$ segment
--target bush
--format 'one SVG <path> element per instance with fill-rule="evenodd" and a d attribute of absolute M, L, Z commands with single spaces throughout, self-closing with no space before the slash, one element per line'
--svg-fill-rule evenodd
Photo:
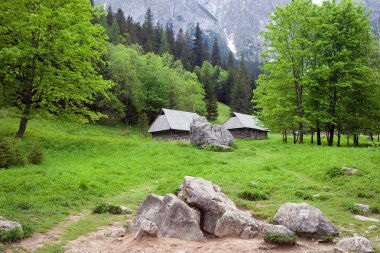
<path fill-rule="evenodd" d="M 114 214 L 116 215 L 123 214 L 123 211 L 121 207 L 119 206 L 108 203 L 101 203 L 93 209 L 92 213 L 97 214 Z"/>
<path fill-rule="evenodd" d="M 0 231 L 0 242 L 5 243 L 11 242 L 15 242 L 21 240 L 23 237 L 24 239 L 24 232 L 23 230 L 19 228 L 16 228 L 9 231 L 1 230 Z"/>
<path fill-rule="evenodd" d="M 266 200 L 268 200 L 268 195 L 266 193 L 258 192 L 246 191 L 244 191 L 238 194 L 238 196 L 239 198 L 251 201 Z"/>
<path fill-rule="evenodd" d="M 17 140 L 14 138 L 0 138 L 0 168 L 8 168 L 12 166 L 21 165 L 25 164 L 25 161 L 23 153 L 19 146 L 17 144 Z"/>
<path fill-rule="evenodd" d="M 295 191 L 295 196 L 298 198 L 300 198 L 304 200 L 313 200 L 313 196 L 310 194 L 305 192 L 297 191 L 296 193 Z"/>
<path fill-rule="evenodd" d="M 43 154 L 42 149 L 41 149 L 38 147 L 33 147 L 30 153 L 29 154 L 28 159 L 30 163 L 37 165 L 42 163 L 43 161 Z"/>
<path fill-rule="evenodd" d="M 294 245 L 296 242 L 298 238 L 297 236 L 291 236 L 283 234 L 277 233 L 266 233 L 264 237 L 264 241 L 268 243 L 276 244 L 281 245 Z"/>
<path fill-rule="evenodd" d="M 345 173 L 341 168 L 337 167 L 333 167 L 327 171 L 326 174 L 328 177 L 333 178 L 341 177 L 345 175 Z"/>

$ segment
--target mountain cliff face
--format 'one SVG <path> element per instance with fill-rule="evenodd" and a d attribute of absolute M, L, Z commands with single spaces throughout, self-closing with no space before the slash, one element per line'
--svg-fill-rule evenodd
<path fill-rule="evenodd" d="M 95 0 L 96 5 L 112 6 L 114 10 L 121 8 L 124 12 L 126 16 L 131 16 L 136 20 L 142 23 L 147 9 L 151 8 L 153 14 L 156 22 L 164 25 L 169 22 L 173 24 L 176 31 L 181 28 L 185 31 L 192 31 L 198 21 L 203 31 L 211 37 L 217 35 L 224 45 L 225 45 L 239 57 L 243 52 L 245 57 L 255 61 L 261 48 L 263 41 L 259 34 L 265 27 L 271 14 L 274 10 L 276 6 L 283 6 L 291 0 Z M 368 5 L 373 12 L 374 20 L 378 20 L 380 7 L 380 1 L 374 0 L 363 0 L 364 4 Z"/>

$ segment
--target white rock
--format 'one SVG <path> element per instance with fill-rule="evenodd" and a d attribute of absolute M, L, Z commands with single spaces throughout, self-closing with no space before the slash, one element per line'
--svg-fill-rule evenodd
<path fill-rule="evenodd" d="M 374 225 L 370 226 L 369 225 L 368 230 L 377 230 L 378 228 L 378 226 Z"/>
<path fill-rule="evenodd" d="M 360 221 L 373 222 L 380 222 L 378 219 L 366 217 L 366 216 L 357 215 L 353 216 L 356 217 L 354 218 Z"/>
<path fill-rule="evenodd" d="M 372 248 L 371 243 L 367 238 L 360 236 L 356 236 L 340 240 L 336 245 L 335 250 L 337 252 L 347 253 L 351 252 L 360 253 L 370 253 L 374 252 L 374 249 Z"/>
<path fill-rule="evenodd" d="M 370 206 L 368 205 L 357 203 L 359 204 L 355 204 L 355 208 L 356 207 L 362 211 L 362 212 L 366 213 L 370 211 Z"/>

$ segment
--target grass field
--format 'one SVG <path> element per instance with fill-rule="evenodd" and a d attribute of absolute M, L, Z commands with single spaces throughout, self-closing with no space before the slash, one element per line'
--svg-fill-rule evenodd
<path fill-rule="evenodd" d="M 129 206 L 135 210 L 148 193 L 164 194 L 175 192 L 185 175 L 202 177 L 222 186 L 225 193 L 240 205 L 250 209 L 254 215 L 267 218 L 272 217 L 280 205 L 286 202 L 307 202 L 321 209 L 338 227 L 343 235 L 351 235 L 353 230 L 375 240 L 379 232 L 375 230 L 365 233 L 371 223 L 356 221 L 348 209 L 356 203 L 363 203 L 380 208 L 380 148 L 342 148 L 322 146 L 282 144 L 281 136 L 272 133 L 268 140 L 259 141 L 243 140 L 237 141 L 234 152 L 221 153 L 198 149 L 188 144 L 183 143 L 154 141 L 149 138 L 143 138 L 136 129 L 120 126 L 81 125 L 72 123 L 36 119 L 30 121 L 25 138 L 18 143 L 25 149 L 36 144 L 44 148 L 45 160 L 41 165 L 27 165 L 0 170 L 0 215 L 32 226 L 34 231 L 45 232 L 69 215 L 91 209 L 100 201 L 108 201 Z M 0 119 L 0 136 L 11 136 L 17 131 L 18 119 L 3 113 Z M 353 176 L 334 174 L 341 166 L 350 166 L 359 168 L 359 173 Z M 239 198 L 244 195 L 258 200 L 252 201 Z M 78 235 L 89 232 L 79 230 L 73 234 Z M 380 218 L 380 214 L 372 214 L 371 217 Z"/>

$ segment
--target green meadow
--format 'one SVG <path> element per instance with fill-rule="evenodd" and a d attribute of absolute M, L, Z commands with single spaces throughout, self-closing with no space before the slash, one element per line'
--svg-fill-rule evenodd
<path fill-rule="evenodd" d="M 0 215 L 30 226 L 37 232 L 46 232 L 68 216 L 86 210 L 90 210 L 96 205 L 104 201 L 127 206 L 135 210 L 148 193 L 162 194 L 174 193 L 186 175 L 204 178 L 222 186 L 224 192 L 241 207 L 250 210 L 254 216 L 266 219 L 272 217 L 281 204 L 288 202 L 306 202 L 321 209 L 330 220 L 335 223 L 343 235 L 351 235 L 353 231 L 364 234 L 370 238 L 375 239 L 379 232 L 375 230 L 366 232 L 371 223 L 358 221 L 353 218 L 352 208 L 355 203 L 370 204 L 373 208 L 370 216 L 379 219 L 380 197 L 380 149 L 368 147 L 355 148 L 284 144 L 280 135 L 271 133 L 268 140 L 257 141 L 251 140 L 241 140 L 237 141 L 233 152 L 214 152 L 210 150 L 202 150 L 186 143 L 155 141 L 150 138 L 144 138 L 137 129 L 121 125 L 117 126 L 85 125 L 51 120 L 35 119 L 30 121 L 25 138 L 15 142 L 26 153 L 30 147 L 38 145 L 44 150 L 44 162 L 39 165 L 27 164 L 0 170 Z M 12 138 L 18 126 L 18 119 L 4 112 L 0 120 L 0 137 Z M 338 172 L 343 165 L 358 168 L 359 172 L 351 177 Z M 67 234 L 68 240 L 91 231 L 74 228 L 74 232 Z M 95 229 L 97 224 L 92 224 L 91 228 Z M 366 137 L 362 137 L 363 143 Z"/>

